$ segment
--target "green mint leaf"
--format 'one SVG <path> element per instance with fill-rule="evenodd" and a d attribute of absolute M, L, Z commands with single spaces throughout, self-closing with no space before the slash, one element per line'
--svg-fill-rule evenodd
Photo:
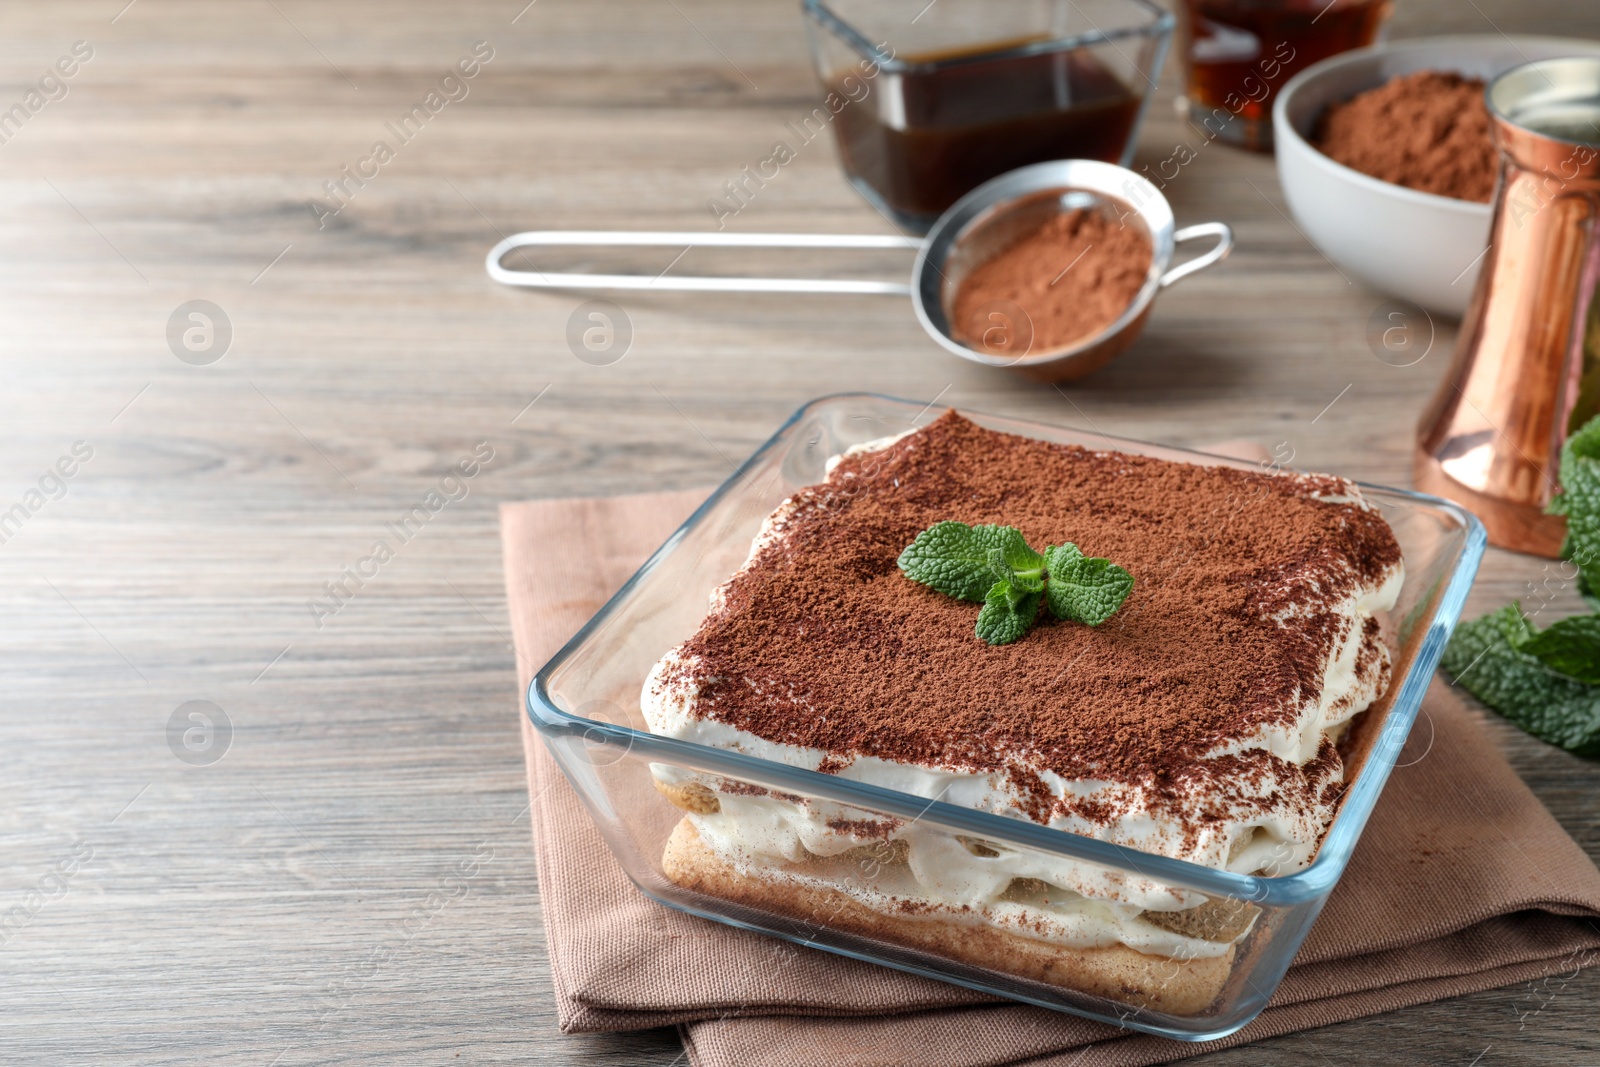
<path fill-rule="evenodd" d="M 998 547 L 990 547 L 987 553 L 987 560 L 990 571 L 996 581 L 1009 582 L 1015 577 L 1015 572 L 1006 559 L 1004 551 Z"/>
<path fill-rule="evenodd" d="M 1539 632 L 1520 607 L 1520 602 L 1513 602 L 1510 608 L 1515 609 L 1495 613 L 1491 618 L 1511 647 L 1519 650 Z"/>
<path fill-rule="evenodd" d="M 997 580 L 1008 580 L 1006 572 L 998 574 L 990 558 L 996 550 L 1004 564 L 1014 572 L 1037 572 L 1043 567 L 1043 559 L 1028 546 L 1022 534 L 1016 528 L 994 525 L 970 526 L 961 522 L 944 521 L 924 530 L 900 555 L 897 566 L 911 579 L 957 599 L 982 603 Z"/>
<path fill-rule="evenodd" d="M 1600 589 L 1600 417 L 1591 420 L 1570 436 L 1562 447 L 1559 469 L 1560 492 L 1551 503 L 1548 510 L 1568 517 L 1568 532 L 1561 554 L 1577 563 L 1588 587 Z"/>
<path fill-rule="evenodd" d="M 1457 627 L 1440 664 L 1453 680 L 1507 719 L 1534 736 L 1581 756 L 1600 757 L 1600 689 L 1551 670 L 1539 659 L 1516 648 L 1509 636 L 1530 629 L 1518 606 L 1512 605 Z M 1535 642 L 1541 634 L 1527 639 Z"/>
<path fill-rule="evenodd" d="M 1600 616 L 1586 615 L 1561 620 L 1542 631 L 1531 633 L 1519 642 L 1511 642 L 1518 651 L 1534 657 L 1553 670 L 1581 682 L 1592 685 L 1600 685 Z"/>
<path fill-rule="evenodd" d="M 1021 592 L 1041 592 L 1044 588 L 1042 561 L 1038 569 L 1026 571 L 1019 571 L 1013 567 L 1002 548 L 994 547 L 989 550 L 989 563 L 991 572 L 997 581 L 1006 582 L 1015 590 Z"/>
<path fill-rule="evenodd" d="M 1029 546 L 1020 530 L 1014 527 L 998 525 L 972 527 L 980 536 L 990 539 L 992 546 L 1001 550 L 1007 565 L 1017 572 L 1026 576 L 1041 577 L 1045 562 L 1044 557 Z"/>
<path fill-rule="evenodd" d="M 1052 576 L 1059 571 L 1064 571 L 1069 565 L 1077 560 L 1084 558 L 1081 550 L 1074 544 L 1069 542 L 1058 546 L 1046 546 L 1045 555 L 1047 572 Z"/>
<path fill-rule="evenodd" d="M 1572 509 L 1567 515 L 1567 535 L 1561 551 L 1563 556 L 1576 564 L 1586 589 L 1600 588 L 1600 486 L 1597 486 L 1597 494 L 1592 505 L 1579 502 L 1584 498 L 1574 498 L 1569 505 Z"/>
<path fill-rule="evenodd" d="M 898 567 L 911 579 L 955 598 L 981 602 L 996 579 L 989 564 L 988 543 L 974 528 L 963 523 L 948 521 L 938 523 L 920 533 L 898 558 Z"/>
<path fill-rule="evenodd" d="M 1051 613 L 1060 619 L 1081 621 L 1093 627 L 1103 623 L 1119 610 L 1133 589 L 1134 579 L 1128 571 L 1105 558 L 1085 557 L 1077 547 L 1070 544 L 1046 547 L 1046 559 L 1049 578 L 1045 593 Z"/>
<path fill-rule="evenodd" d="M 1042 597 L 1041 593 L 1016 590 L 1008 581 L 996 581 L 985 596 L 984 606 L 978 616 L 975 629 L 977 637 L 991 645 L 1005 645 L 1020 639 L 1031 627 L 1038 613 Z"/>
<path fill-rule="evenodd" d="M 1576 459 L 1600 460 L 1600 417 L 1590 419 L 1583 425 L 1574 430 L 1563 445 L 1562 460 Z"/>
<path fill-rule="evenodd" d="M 1600 612 L 1600 598 L 1590 586 L 1587 579 L 1580 571 L 1577 581 L 1577 591 L 1592 612 Z"/>

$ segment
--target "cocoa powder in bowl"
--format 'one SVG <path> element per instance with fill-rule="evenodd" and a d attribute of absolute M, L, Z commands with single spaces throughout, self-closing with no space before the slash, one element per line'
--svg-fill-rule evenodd
<path fill-rule="evenodd" d="M 1152 242 L 1142 229 L 1092 209 L 1075 209 L 1051 216 L 1040 228 L 1010 244 L 971 271 L 957 288 L 951 318 L 953 336 L 975 350 L 996 355 L 1017 355 L 1010 332 L 993 341 L 991 314 L 1009 304 L 1021 309 L 1031 324 L 1031 354 L 1062 349 L 1097 335 L 1124 313 L 1144 286 L 1153 257 Z"/>
<path fill-rule="evenodd" d="M 1457 199 L 1487 203 L 1491 199 L 1497 174 L 1497 154 L 1491 137 L 1484 82 L 1449 72 L 1422 70 L 1394 78 L 1347 101 L 1330 105 L 1319 119 L 1311 143 L 1333 160 L 1367 175 L 1411 189 Z"/>

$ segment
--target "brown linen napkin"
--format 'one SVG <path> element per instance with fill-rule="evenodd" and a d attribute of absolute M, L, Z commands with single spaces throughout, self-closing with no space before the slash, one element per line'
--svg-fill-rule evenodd
<path fill-rule="evenodd" d="M 1184 1044 L 984 996 L 961 988 L 808 949 L 678 913 L 649 901 L 628 882 L 518 705 L 524 733 L 537 864 L 561 1029 L 570 1032 L 623 1030 L 680 1024 L 692 1061 L 700 1067 L 826 1063 L 857 1065 L 936 1063 L 970 1067 L 1018 1064 L 1088 1067 L 1166 1062 L 1270 1036 L 1572 970 L 1600 959 L 1600 871 L 1559 827 L 1497 752 L 1470 710 L 1438 683 L 1352 861 L 1265 1013 L 1238 1033 L 1215 1043 Z M 504 504 L 501 515 L 508 598 L 523 691 L 536 670 L 582 625 L 706 495 L 699 491 Z"/>

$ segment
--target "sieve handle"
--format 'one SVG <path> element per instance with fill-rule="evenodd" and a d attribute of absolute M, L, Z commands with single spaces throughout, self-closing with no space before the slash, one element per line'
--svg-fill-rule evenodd
<path fill-rule="evenodd" d="M 1209 222 L 1189 226 L 1178 230 L 1172 235 L 1175 244 L 1210 236 L 1218 238 L 1216 244 L 1208 251 L 1194 259 L 1172 268 L 1162 275 L 1159 284 L 1163 289 L 1190 275 L 1205 269 L 1226 258 L 1233 248 L 1234 240 L 1231 228 L 1223 222 Z"/>
<path fill-rule="evenodd" d="M 858 280 L 757 277 L 680 276 L 629 274 L 559 273 L 506 268 L 500 261 L 511 251 L 524 247 L 683 246 L 685 252 L 692 247 L 897 249 L 916 251 L 924 244 L 920 239 L 891 235 L 614 231 L 529 231 L 509 236 L 491 248 L 486 261 L 487 272 L 494 281 L 513 286 L 550 288 L 719 291 L 730 292 L 835 293 L 877 295 L 910 295 L 908 283 Z"/>

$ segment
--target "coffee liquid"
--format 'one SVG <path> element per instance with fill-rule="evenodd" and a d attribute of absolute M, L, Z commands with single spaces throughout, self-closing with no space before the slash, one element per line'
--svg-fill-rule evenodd
<path fill-rule="evenodd" d="M 1327 57 L 1372 44 L 1392 5 L 1388 0 L 1183 0 L 1180 11 L 1186 22 L 1188 93 L 1193 105 L 1234 115 L 1252 124 L 1270 122 L 1274 92 L 1300 70 Z"/>
<path fill-rule="evenodd" d="M 974 50 L 903 57 L 912 69 L 902 74 L 882 75 L 872 97 L 846 105 L 834 120 L 845 171 L 870 186 L 894 212 L 931 220 L 971 189 L 1007 171 L 1035 162 L 1073 158 L 1120 162 L 1139 115 L 1143 94 L 1134 91 L 1087 50 L 983 59 L 980 54 L 1027 43 L 1017 42 Z M 829 85 L 830 89 L 847 97 L 844 85 Z"/>

